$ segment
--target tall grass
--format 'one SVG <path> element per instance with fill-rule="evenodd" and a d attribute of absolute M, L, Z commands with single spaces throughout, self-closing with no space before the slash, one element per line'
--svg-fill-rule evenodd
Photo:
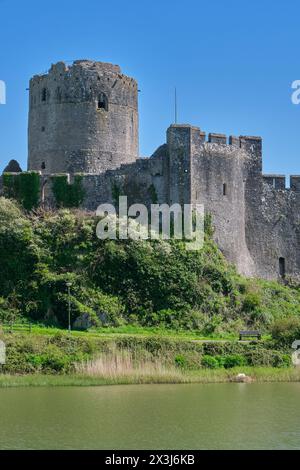
<path fill-rule="evenodd" d="M 103 361 L 99 371 L 99 363 L 98 358 L 92 366 L 88 363 L 83 363 L 79 366 L 76 374 L 70 375 L 64 374 L 52 375 L 36 374 L 18 375 L 0 374 L 0 388 L 6 387 L 33 386 L 93 386 L 125 384 L 184 383 L 197 383 L 201 384 L 220 383 L 226 383 L 231 382 L 233 377 L 239 373 L 243 372 L 252 377 L 254 383 L 275 382 L 300 382 L 300 368 L 277 368 L 257 367 L 235 368 L 230 370 L 220 369 L 203 369 L 195 371 L 190 371 L 182 372 L 177 369 L 167 369 L 160 363 L 156 363 L 150 364 L 146 361 L 146 366 L 141 372 L 141 367 L 135 367 L 134 362 L 132 368 L 128 366 L 127 372 L 123 366 L 120 373 L 121 361 L 118 362 L 118 367 L 109 365 L 107 356 Z M 252 386 L 252 384 L 245 384 L 245 386 Z M 232 384 L 233 387 L 238 384 Z"/>
<path fill-rule="evenodd" d="M 101 378 L 111 383 L 116 382 L 120 383 L 120 381 L 139 383 L 175 383 L 189 381 L 183 372 L 174 366 L 165 365 L 161 359 L 152 359 L 154 360 L 140 358 L 137 360 L 131 351 L 123 349 L 116 349 L 101 355 L 91 360 L 85 361 L 75 365 L 76 374 L 80 376 L 95 377 Z"/>

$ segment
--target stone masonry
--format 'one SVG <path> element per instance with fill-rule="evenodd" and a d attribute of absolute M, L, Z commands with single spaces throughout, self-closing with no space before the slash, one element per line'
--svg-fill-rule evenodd
<path fill-rule="evenodd" d="M 284 175 L 262 175 L 262 141 L 260 137 L 243 136 L 237 137 L 210 133 L 206 139 L 206 134 L 197 127 L 186 124 L 174 124 L 169 127 L 165 143 L 149 158 L 138 158 L 138 89 L 136 81 L 122 74 L 119 66 L 86 60 L 77 60 L 70 67 L 62 62 L 52 65 L 48 74 L 34 76 L 30 81 L 28 170 L 40 171 L 41 189 L 41 204 L 52 208 L 55 204 L 52 190 L 53 174 L 67 174 L 71 184 L 76 174 L 81 174 L 85 197 L 81 208 L 94 212 L 100 203 L 116 203 L 116 194 L 128 195 L 128 203 L 144 203 L 149 207 L 152 203 L 185 204 L 203 203 L 206 211 L 212 215 L 215 240 L 227 259 L 236 265 L 239 272 L 247 276 L 271 279 L 300 275 L 300 176 L 290 176 L 290 188 L 286 188 Z"/>

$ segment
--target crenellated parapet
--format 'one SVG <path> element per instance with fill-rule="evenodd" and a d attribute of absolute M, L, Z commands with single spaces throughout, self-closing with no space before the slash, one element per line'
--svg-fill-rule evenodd
<path fill-rule="evenodd" d="M 271 174 L 263 174 L 263 181 L 274 190 L 287 191 L 291 191 L 295 192 L 300 193 L 300 176 L 298 175 L 290 175 L 289 180 L 289 187 L 287 187 L 287 180 L 285 175 Z"/>

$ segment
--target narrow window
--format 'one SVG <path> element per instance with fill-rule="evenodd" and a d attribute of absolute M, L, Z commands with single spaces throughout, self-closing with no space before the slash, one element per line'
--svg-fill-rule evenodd
<path fill-rule="evenodd" d="M 227 188 L 226 183 L 223 183 L 223 195 L 224 197 L 227 193 Z"/>
<path fill-rule="evenodd" d="M 281 278 L 284 278 L 285 276 L 285 258 L 281 257 L 279 259 L 279 274 Z"/>
<path fill-rule="evenodd" d="M 41 129 L 42 132 L 46 131 L 45 130 L 45 126 L 42 126 Z"/>
<path fill-rule="evenodd" d="M 41 167 L 41 168 L 43 171 L 46 167 L 45 162 L 42 162 Z"/>
<path fill-rule="evenodd" d="M 99 96 L 97 106 L 98 109 L 105 109 L 103 110 L 108 111 L 108 101 L 106 95 L 103 93 L 102 92 Z"/>
<path fill-rule="evenodd" d="M 57 87 L 56 92 L 56 97 L 58 102 L 61 102 L 62 94 L 60 87 Z"/>
<path fill-rule="evenodd" d="M 47 92 L 46 88 L 43 88 L 42 91 L 42 96 L 41 98 L 43 102 L 45 102 L 47 98 Z"/>

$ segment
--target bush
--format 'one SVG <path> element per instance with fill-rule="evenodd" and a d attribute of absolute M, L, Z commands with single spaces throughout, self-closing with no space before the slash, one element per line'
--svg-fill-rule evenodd
<path fill-rule="evenodd" d="M 203 367 L 211 369 L 215 369 L 221 366 L 217 358 L 212 356 L 204 355 L 202 358 L 201 362 Z"/>
<path fill-rule="evenodd" d="M 276 352 L 278 353 L 274 354 L 273 367 L 290 367 L 292 364 L 292 360 L 291 355 L 287 354 L 284 354 L 280 352 Z"/>
<path fill-rule="evenodd" d="M 181 368 L 186 368 L 187 366 L 187 362 L 186 358 L 182 355 L 176 355 L 174 361 L 175 359 L 175 365 Z"/>
<path fill-rule="evenodd" d="M 270 349 L 270 350 L 262 348 L 264 349 L 255 349 L 251 351 L 245 353 L 245 358 L 249 366 L 256 366 L 279 367 L 286 367 L 291 366 L 292 362 L 290 353 L 289 355 L 281 351 L 275 350 Z"/>
<path fill-rule="evenodd" d="M 237 354 L 231 354 L 227 355 L 218 355 L 214 356 L 204 355 L 202 358 L 202 365 L 205 367 L 213 369 L 221 367 L 227 368 L 225 369 L 241 366 L 243 366 L 247 364 L 247 362 L 244 356 Z"/>
<path fill-rule="evenodd" d="M 241 355 L 236 354 L 234 355 L 228 355 L 223 358 L 223 364 L 226 369 L 240 366 L 244 366 L 246 365 L 246 361 L 245 357 Z"/>
<path fill-rule="evenodd" d="M 53 373 L 66 372 L 69 368 L 72 361 L 71 357 L 65 354 L 58 348 L 50 344 L 46 349 L 44 353 L 39 356 L 39 362 L 41 365 L 43 372 L 51 372 Z"/>
<path fill-rule="evenodd" d="M 300 317 L 291 317 L 289 318 L 285 318 L 276 320 L 272 326 L 271 331 L 272 337 L 275 341 L 277 345 L 285 347 L 292 347 L 292 343 L 296 340 L 300 340 Z"/>
<path fill-rule="evenodd" d="M 11 297 L 11 299 L 5 298 L 7 299 L 0 297 L 0 323 L 5 323 L 16 322 L 21 317 L 21 313 L 17 306 L 18 304 L 17 299 L 16 299 L 15 303 Z"/>

